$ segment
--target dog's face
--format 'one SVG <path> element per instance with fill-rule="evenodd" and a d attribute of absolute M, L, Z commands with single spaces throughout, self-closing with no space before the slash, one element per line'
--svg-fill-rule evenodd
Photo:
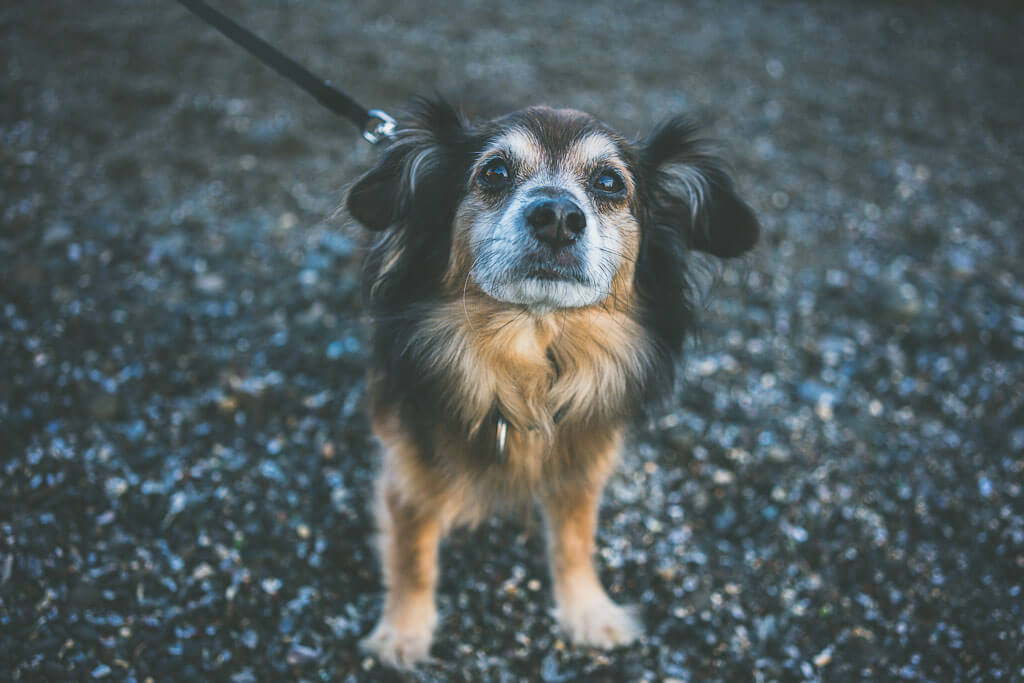
<path fill-rule="evenodd" d="M 376 166 L 357 181 L 346 199 L 349 212 L 368 229 L 388 231 L 369 259 L 366 274 L 371 306 L 386 308 L 478 290 L 495 301 L 540 312 L 600 304 L 612 297 L 638 302 L 632 311 L 668 349 L 677 350 L 689 325 L 690 309 L 685 264 L 687 251 L 696 250 L 727 258 L 741 254 L 756 244 L 759 228 L 752 211 L 737 195 L 719 160 L 707 153 L 692 124 L 680 118 L 669 120 L 644 140 L 628 141 L 584 112 L 535 107 L 476 125 L 468 125 L 444 101 L 423 101 L 409 126 L 395 137 Z"/>
<path fill-rule="evenodd" d="M 452 277 L 467 276 L 484 292 L 498 301 L 540 309 L 580 307 L 600 302 L 610 294 L 613 280 L 623 267 L 634 263 L 639 245 L 640 227 L 632 208 L 637 188 L 625 141 L 584 113 L 567 110 L 533 109 L 501 119 L 471 165 L 465 192 L 454 220 Z"/>

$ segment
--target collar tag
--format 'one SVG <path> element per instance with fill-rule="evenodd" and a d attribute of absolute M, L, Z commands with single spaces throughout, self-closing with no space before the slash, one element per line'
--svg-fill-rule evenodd
<path fill-rule="evenodd" d="M 507 447 L 508 423 L 503 416 L 499 413 L 496 420 L 496 430 L 495 453 L 496 458 L 499 464 L 504 462 Z"/>

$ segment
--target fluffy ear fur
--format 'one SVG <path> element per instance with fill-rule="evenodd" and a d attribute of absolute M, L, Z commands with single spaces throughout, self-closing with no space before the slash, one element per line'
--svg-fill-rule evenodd
<path fill-rule="evenodd" d="M 449 103 L 440 98 L 416 100 L 408 117 L 409 125 L 398 131 L 374 167 L 357 180 L 347 193 L 346 208 L 357 221 L 370 230 L 383 230 L 404 222 L 413 213 L 427 217 L 432 210 L 443 209 L 445 201 L 451 203 L 452 188 L 460 187 L 451 173 L 458 172 L 460 164 L 459 154 L 465 144 L 465 127 L 460 117 Z"/>
<path fill-rule="evenodd" d="M 401 118 L 406 125 L 388 144 L 375 166 L 355 182 L 346 197 L 346 208 L 352 217 L 370 230 L 384 231 L 382 237 L 371 247 L 364 263 L 363 278 L 364 299 L 374 315 L 373 364 L 378 382 L 378 396 L 402 403 L 403 421 L 429 454 L 432 444 L 436 405 L 430 405 L 445 393 L 406 351 L 424 315 L 434 309 L 430 300 L 436 297 L 450 256 L 452 223 L 463 194 L 477 139 L 449 103 L 438 97 L 416 101 L 409 115 Z"/>
<path fill-rule="evenodd" d="M 756 244 L 759 234 L 759 224 L 752 210 L 736 193 L 733 182 L 725 170 L 721 161 L 706 151 L 706 145 L 697 135 L 696 125 L 680 117 L 663 122 L 640 146 L 640 153 L 649 189 L 650 210 L 654 221 L 660 225 L 674 227 L 684 233 L 687 247 L 722 257 L 736 257 L 749 250 Z"/>
<path fill-rule="evenodd" d="M 643 320 L 663 357 L 660 376 L 651 378 L 651 395 L 655 396 L 672 382 L 673 357 L 681 351 L 685 339 L 695 328 L 695 312 L 687 266 L 688 251 L 699 250 L 721 257 L 735 257 L 749 250 L 757 241 L 760 226 L 752 211 L 736 194 L 733 183 L 718 159 L 708 153 L 697 135 L 697 128 L 684 118 L 674 118 L 664 123 L 635 147 L 637 172 L 642 187 L 635 208 L 642 224 L 642 238 L 636 273 L 636 290 L 642 305 Z"/>
<path fill-rule="evenodd" d="M 370 230 L 387 232 L 368 254 L 363 273 L 364 293 L 380 314 L 416 296 L 430 297 L 432 286 L 438 284 L 449 257 L 452 224 L 471 162 L 474 138 L 451 105 L 438 98 L 417 100 L 405 120 L 409 124 L 397 133 L 373 168 L 358 179 L 348 192 L 346 207 L 351 216 Z"/>

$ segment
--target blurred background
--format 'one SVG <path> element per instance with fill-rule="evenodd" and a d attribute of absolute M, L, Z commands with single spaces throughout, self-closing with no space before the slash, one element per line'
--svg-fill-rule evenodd
<path fill-rule="evenodd" d="M 723 142 L 742 189 L 764 222 L 763 242 L 749 258 L 720 266 L 706 284 L 701 328 L 670 406 L 641 426 L 605 498 L 600 535 L 602 576 L 616 600 L 637 604 L 649 634 L 640 645 L 607 654 L 575 649 L 555 629 L 539 525 L 499 519 L 449 538 L 444 551 L 436 661 L 416 675 L 425 680 L 988 679 L 1024 677 L 1024 359 L 1024 284 L 1021 271 L 1024 12 L 962 3 L 684 2 L 443 3 L 216 0 L 217 6 L 365 104 L 398 114 L 410 96 L 439 90 L 470 111 L 497 112 L 542 103 L 586 109 L 632 136 L 672 114 L 689 111 Z M 380 587 L 368 507 L 376 454 L 363 411 L 366 323 L 356 286 L 365 240 L 337 211 L 345 187 L 377 154 L 347 125 L 172 2 L 7 2 L 0 11 L 0 664 L 12 680 L 377 680 L 389 676 L 355 647 L 379 614 Z"/>

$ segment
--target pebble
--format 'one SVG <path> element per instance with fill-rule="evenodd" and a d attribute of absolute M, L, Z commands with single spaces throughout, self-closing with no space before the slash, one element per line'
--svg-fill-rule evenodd
<path fill-rule="evenodd" d="M 104 421 L 113 419 L 118 413 L 120 402 L 117 394 L 104 392 L 94 396 L 89 405 L 89 413 L 94 419 Z"/>
<path fill-rule="evenodd" d="M 922 311 L 922 300 L 918 289 L 912 283 L 903 283 L 898 285 L 890 300 L 891 309 L 907 317 L 915 317 Z"/>
<path fill-rule="evenodd" d="M 327 345 L 326 354 L 329 359 L 335 360 L 341 357 L 344 353 L 344 344 L 341 340 L 336 340 Z"/>
<path fill-rule="evenodd" d="M 287 655 L 287 660 L 290 665 L 297 666 L 309 663 L 317 660 L 322 654 L 319 650 L 295 643 L 289 649 Z"/>
<path fill-rule="evenodd" d="M 42 246 L 47 247 L 66 244 L 73 238 L 73 230 L 69 223 L 63 221 L 59 221 L 46 228 L 43 234 L 42 241 Z"/>
<path fill-rule="evenodd" d="M 225 289 L 226 281 L 222 275 L 215 273 L 204 273 L 196 277 L 195 284 L 196 288 L 202 292 L 208 294 L 213 294 L 221 292 Z"/>
<path fill-rule="evenodd" d="M 242 633 L 241 640 L 244 646 L 249 649 L 252 650 L 256 649 L 259 643 L 259 635 L 254 629 L 248 629 Z"/>
<path fill-rule="evenodd" d="M 975 258 L 968 250 L 960 248 L 949 250 L 948 259 L 952 272 L 959 277 L 967 278 L 975 274 L 976 270 Z"/>
<path fill-rule="evenodd" d="M 978 489 L 979 493 L 982 497 L 989 498 L 993 497 L 994 489 L 991 481 L 987 476 L 982 475 L 978 477 Z"/>

